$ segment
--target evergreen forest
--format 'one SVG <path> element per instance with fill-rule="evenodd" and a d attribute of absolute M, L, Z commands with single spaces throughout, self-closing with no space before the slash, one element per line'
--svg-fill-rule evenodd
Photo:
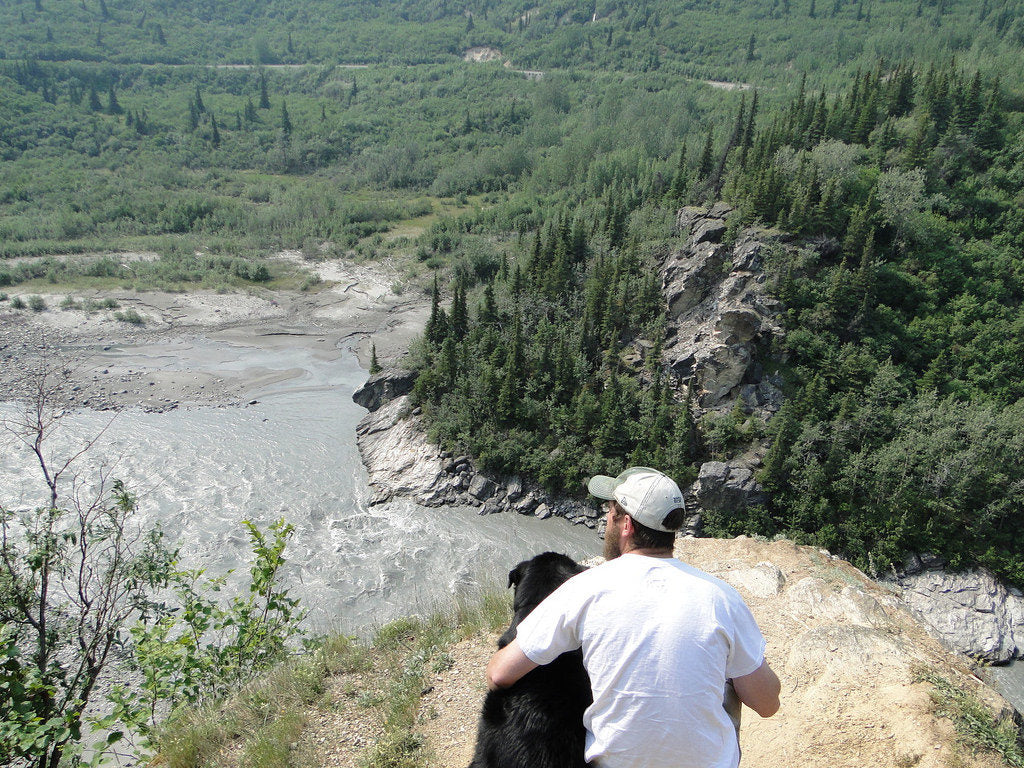
<path fill-rule="evenodd" d="M 420 371 L 414 393 L 435 439 L 495 472 L 525 475 L 554 491 L 579 496 L 585 476 L 639 463 L 663 467 L 685 485 L 706 460 L 724 460 L 761 445 L 766 504 L 703 521 L 711 534 L 780 535 L 829 548 L 876 574 L 899 565 L 908 552 L 936 552 L 956 566 L 983 564 L 1013 583 L 1024 584 L 1024 374 L 1023 83 L 1024 8 L 1018 0 L 651 0 L 643 2 L 384 0 L 376 3 L 312 0 L 1 0 L 0 13 L 0 290 L 39 291 L 55 285 L 185 289 L 195 287 L 316 289 L 266 256 L 297 248 L 308 258 L 400 258 L 406 275 L 394 290 L 424 290 L 434 299 L 430 322 L 413 356 Z M 732 205 L 727 238 L 755 225 L 787 233 L 797 253 L 766 261 L 767 284 L 784 307 L 785 337 L 763 355 L 784 382 L 785 406 L 766 423 L 742 408 L 703 412 L 660 358 L 666 322 L 658 265 L 680 243 L 675 210 L 721 200 Z M 157 258 L 129 267 L 116 254 L 151 251 Z M 86 262 L 63 256 L 93 252 L 112 254 Z"/>

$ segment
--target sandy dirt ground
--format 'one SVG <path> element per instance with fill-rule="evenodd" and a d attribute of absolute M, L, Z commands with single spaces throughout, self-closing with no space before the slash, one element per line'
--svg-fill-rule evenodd
<path fill-rule="evenodd" d="M 115 291 L 74 293 L 69 296 L 80 306 L 98 306 L 107 298 L 118 302 L 115 309 L 60 308 L 66 293 L 41 294 L 47 306 L 44 311 L 14 310 L 8 301 L 0 304 L 0 401 L 25 397 L 28 375 L 59 360 L 73 375 L 69 405 L 105 410 L 136 406 L 155 412 L 193 404 L 244 405 L 254 392 L 291 374 L 250 369 L 231 375 L 163 366 L 155 359 L 169 354 L 166 344 L 207 338 L 263 348 L 300 345 L 319 355 L 337 356 L 344 347 L 354 350 L 363 366 L 368 369 L 373 345 L 382 364 L 399 360 L 422 328 L 429 313 L 429 298 L 415 288 L 396 293 L 393 288 L 399 281 L 398 269 L 388 262 L 357 264 L 340 259 L 303 264 L 324 281 L 312 292 L 272 292 L 259 289 L 244 293 L 189 292 L 185 293 Z M 144 321 L 140 324 L 117 318 L 133 310 Z M 285 251 L 278 258 L 301 261 L 300 253 Z M 12 298 L 22 293 L 16 289 L 9 292 Z"/>

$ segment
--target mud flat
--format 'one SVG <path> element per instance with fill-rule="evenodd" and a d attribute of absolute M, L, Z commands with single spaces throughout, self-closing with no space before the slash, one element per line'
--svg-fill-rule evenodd
<path fill-rule="evenodd" d="M 389 264 L 358 265 L 338 260 L 315 263 L 324 287 L 315 292 L 177 293 L 117 291 L 76 293 L 71 295 L 78 305 L 101 306 L 108 298 L 117 303 L 116 309 L 60 308 L 68 293 L 44 294 L 45 311 L 12 310 L 9 303 L 0 304 L 0 401 L 27 397 L 35 373 L 58 363 L 72 377 L 66 393 L 68 406 L 110 411 L 136 406 L 148 411 L 165 411 L 187 405 L 245 405 L 266 386 L 295 377 L 298 372 L 244 364 L 226 372 L 221 367 L 186 369 L 176 363 L 175 349 L 208 339 L 268 350 L 302 347 L 324 357 L 336 357 L 344 347 L 353 349 L 366 369 L 373 344 L 381 362 L 399 359 L 423 326 L 430 309 L 428 299 L 418 290 L 398 295 L 391 290 L 398 274 Z"/>

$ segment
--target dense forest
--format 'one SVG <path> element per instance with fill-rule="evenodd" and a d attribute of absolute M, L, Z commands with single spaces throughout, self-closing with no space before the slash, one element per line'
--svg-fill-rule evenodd
<path fill-rule="evenodd" d="M 1017 0 L 760 0 L 756 2 L 514 3 L 157 2 L 6 0 L 0 7 L 0 286 L 34 291 L 57 285 L 313 287 L 265 257 L 283 248 L 301 249 L 306 258 L 400 256 L 407 269 L 401 289 L 433 289 L 435 307 L 417 358 L 422 372 L 415 392 L 439 441 L 471 451 L 491 470 L 526 473 L 553 490 L 577 491 L 584 475 L 642 462 L 666 467 L 685 483 L 708 458 L 725 459 L 757 443 L 769 446 L 761 478 L 770 500 L 739 518 L 705 520 L 709 532 L 781 533 L 830 547 L 879 572 L 911 550 L 938 551 L 957 564 L 979 562 L 1024 583 L 1015 515 L 1021 496 L 1021 72 L 1024 14 Z M 768 264 L 770 287 L 786 308 L 784 342 L 770 351 L 786 383 L 786 406 L 766 424 L 743 410 L 701 413 L 658 359 L 665 321 L 656 259 L 673 245 L 675 208 L 723 199 L 734 205 L 730 235 L 753 223 L 797 236 L 801 257 Z M 79 262 L 60 253 L 151 251 L 157 259 L 130 267 L 115 257 Z M 464 61 L 467 49 L 491 47 L 497 61 Z M 625 346 L 646 349 L 642 362 L 626 359 Z"/>

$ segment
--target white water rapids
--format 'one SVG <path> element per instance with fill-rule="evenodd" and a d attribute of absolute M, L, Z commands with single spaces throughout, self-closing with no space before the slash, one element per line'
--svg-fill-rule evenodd
<path fill-rule="evenodd" d="M 158 415 L 135 408 L 119 412 L 93 447 L 74 466 L 76 474 L 88 483 L 102 464 L 139 496 L 139 519 L 143 526 L 161 525 L 169 541 L 180 547 L 182 564 L 218 575 L 235 568 L 232 584 L 246 573 L 251 550 L 241 519 L 263 526 L 282 516 L 296 528 L 286 551 L 285 582 L 309 611 L 309 630 L 363 634 L 393 618 L 442 606 L 457 597 L 505 587 L 506 572 L 520 560 L 551 548 L 581 559 L 599 552 L 600 543 L 594 531 L 556 519 L 545 521 L 509 514 L 481 517 L 471 508 L 424 508 L 403 499 L 368 508 L 370 492 L 355 442 L 355 426 L 365 413 L 350 397 L 367 376 L 349 351 L 327 360 L 302 347 L 269 348 L 203 339 L 114 349 L 104 354 L 129 360 L 136 369 L 222 373 L 288 371 L 291 377 L 256 394 L 259 403 L 244 407 L 185 407 Z M 45 499 L 45 487 L 28 451 L 4 441 L 0 455 L 0 493 L 7 508 L 30 508 Z M 60 455 L 103 429 L 112 413 L 83 410 L 73 414 L 50 445 Z M 17 414 L 17 404 L 1 403 L 0 418 Z"/>

